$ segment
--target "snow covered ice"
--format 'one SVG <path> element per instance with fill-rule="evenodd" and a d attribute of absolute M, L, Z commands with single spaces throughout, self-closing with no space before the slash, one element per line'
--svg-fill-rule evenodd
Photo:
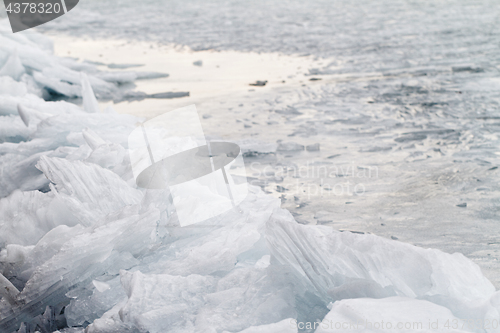
<path fill-rule="evenodd" d="M 28 34 L 0 35 L 0 332 L 73 332 L 98 333 L 121 332 L 208 332 L 219 333 L 371 331 L 387 331 L 375 323 L 404 324 L 393 331 L 478 332 L 500 332 L 500 294 L 475 263 L 462 254 L 420 247 L 368 233 L 343 231 L 328 225 L 304 225 L 274 197 L 257 186 L 250 186 L 248 196 L 237 207 L 201 223 L 181 227 L 168 190 L 148 190 L 137 187 L 129 158 L 128 136 L 144 119 L 101 108 L 97 100 L 122 98 L 119 84 L 154 75 L 131 72 L 108 73 L 97 70 L 94 65 L 54 56 L 50 40 L 32 32 Z M 308 112 L 307 98 L 297 99 L 292 108 L 277 100 L 270 118 L 283 117 L 287 118 L 286 130 L 294 131 L 295 137 L 276 142 L 264 137 L 237 140 L 247 157 L 263 161 L 275 154 L 303 154 L 328 152 L 328 147 L 305 140 L 316 132 L 323 135 L 332 129 L 311 126 L 307 121 L 325 122 L 325 115 L 347 137 L 359 144 L 359 136 L 351 134 L 354 125 L 357 134 L 370 133 L 369 120 L 389 129 L 398 128 L 393 119 L 383 118 L 386 110 L 377 115 L 370 109 L 363 109 L 368 118 L 352 116 L 348 98 L 340 101 L 334 114 L 326 97 L 317 98 L 318 113 L 304 121 L 299 119 Z M 469 143 L 484 144 L 487 134 L 471 125 L 460 135 L 442 125 L 462 121 L 444 117 L 443 123 L 437 120 L 429 126 L 419 117 L 412 126 L 422 128 L 418 134 L 404 128 L 361 147 L 360 154 L 383 152 L 397 145 L 403 152 L 416 142 L 432 137 L 461 146 L 463 138 L 469 136 Z M 316 220 L 327 223 L 337 219 L 335 207 L 324 206 L 314 214 Z M 403 94 L 421 89 L 416 85 L 398 85 Z M 406 162 L 418 160 L 420 155 L 414 152 L 401 158 Z M 344 86 L 324 89 L 359 89 L 355 81 Z M 461 66 L 453 72 L 474 72 L 474 67 Z M 75 97 L 82 98 L 82 107 L 68 101 Z M 405 181 L 412 170 L 395 176 Z M 380 97 L 390 99 L 391 87 Z M 421 327 L 404 327 L 408 323 L 421 323 Z M 315 72 L 328 73 L 335 65 Z M 447 179 L 451 187 L 458 186 L 454 179 Z M 352 323 L 364 323 L 355 329 L 349 328 Z M 482 134 L 477 142 L 469 135 Z M 280 190 L 283 194 L 289 185 L 285 182 Z M 340 98 L 348 92 L 336 90 Z M 96 19 L 90 13 L 82 19 Z"/>

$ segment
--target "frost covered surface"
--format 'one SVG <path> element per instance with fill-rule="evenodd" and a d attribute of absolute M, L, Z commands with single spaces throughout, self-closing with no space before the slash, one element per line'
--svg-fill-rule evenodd
<path fill-rule="evenodd" d="M 37 73 L 54 73 L 61 84 L 67 77 L 66 61 L 52 58 L 33 67 L 13 49 L 6 49 L 4 60 L 10 64 L 0 78 L 0 109 L 5 110 L 0 118 L 0 274 L 0 329 L 6 332 L 60 331 L 65 332 L 294 332 L 318 322 L 316 332 L 328 332 L 328 323 L 356 321 L 427 322 L 461 319 L 482 321 L 500 318 L 500 295 L 475 263 L 458 253 L 450 254 L 368 234 L 342 232 L 329 226 L 299 224 L 290 212 L 279 207 L 281 202 L 254 186 L 243 204 L 221 216 L 191 227 L 180 228 L 167 191 L 137 189 L 127 159 L 127 136 L 141 119 L 100 110 L 94 96 L 103 86 L 79 73 L 80 69 L 70 69 L 71 77 L 79 78 L 73 93 L 83 96 L 83 108 L 67 102 L 45 102 L 43 91 L 53 87 L 52 81 L 36 80 Z M 428 80 L 409 85 L 397 78 L 390 82 L 379 80 L 362 93 L 356 80 L 337 86 L 304 89 L 291 107 L 278 99 L 263 116 L 270 122 L 284 119 L 285 127 L 273 135 L 296 134 L 276 144 L 260 137 L 261 142 L 246 140 L 241 143 L 250 158 L 274 156 L 281 163 L 294 154 L 318 153 L 313 141 L 328 135 L 341 139 L 335 148 L 346 145 L 360 149 L 340 152 L 351 158 L 366 154 L 379 163 L 387 157 L 384 152 L 394 151 L 391 177 L 399 179 L 410 201 L 427 199 L 429 184 L 444 180 L 443 199 L 432 197 L 438 207 L 462 190 L 474 201 L 489 207 L 495 198 L 476 199 L 476 186 L 451 172 L 456 167 L 469 178 L 476 174 L 492 179 L 491 192 L 496 185 L 491 164 L 496 161 L 493 150 L 495 123 L 483 127 L 470 121 L 461 98 L 449 99 L 450 108 L 432 109 L 435 105 L 412 107 Z M 19 39 L 16 45 L 35 54 L 48 54 L 46 46 Z M 427 90 L 427 95 L 449 97 L 454 83 L 463 88 L 468 77 L 457 76 L 441 96 L 438 89 Z M 314 216 L 317 221 L 330 221 L 337 208 L 323 204 Z M 394 188 L 387 186 L 374 192 L 385 201 Z M 372 99 L 371 93 L 387 84 L 387 93 Z M 483 75 L 472 69 L 454 70 L 462 75 Z M 429 172 L 419 184 L 409 174 Z M 450 152 L 433 150 L 437 141 L 441 141 Z M 359 97 L 373 102 L 356 109 Z M 283 178 L 279 192 L 285 193 L 288 185 Z M 443 327 L 422 327 L 430 331 L 444 331 Z M 417 217 L 430 212 L 411 210 Z M 492 117 L 486 108 L 479 117 Z M 331 161 L 340 156 L 318 156 Z M 448 178 L 430 171 L 438 169 Z M 412 168 L 415 163 L 422 163 L 425 167 Z M 370 202 L 380 210 L 380 201 Z M 486 91 L 487 102 L 495 102 Z M 332 102 L 331 95 L 338 96 L 338 101 Z M 370 146 L 362 143 L 371 137 Z M 358 214 L 372 214 L 369 209 Z"/>
<path fill-rule="evenodd" d="M 175 1 L 166 6 L 160 1 L 142 1 L 140 7 L 133 0 L 116 2 L 87 1 L 79 5 L 79 14 L 69 13 L 71 19 L 54 21 L 42 27 L 47 30 L 102 37 L 117 37 L 186 45 L 196 50 L 276 51 L 288 54 L 311 55 L 324 60 L 322 65 L 296 70 L 305 86 L 290 87 L 283 83 L 282 88 L 257 87 L 255 93 L 221 98 L 205 103 L 203 110 L 213 116 L 207 120 L 207 133 L 245 140 L 251 137 L 264 143 L 261 157 L 250 162 L 259 162 L 263 168 L 254 168 L 251 182 L 282 199 L 283 207 L 289 209 L 302 223 L 331 225 L 338 229 L 369 232 L 426 247 L 438 248 L 449 253 L 460 251 L 477 263 L 496 286 L 500 286 L 500 244 L 497 240 L 499 191 L 499 148 L 498 93 L 500 89 L 497 44 L 499 35 L 497 20 L 500 10 L 498 1 L 364 1 L 293 1 Z M 320 144 L 320 151 L 281 150 L 269 155 L 269 144 L 276 144 L 282 139 L 281 149 Z M 359 183 L 364 185 L 363 195 L 353 195 L 353 186 Z M 362 176 L 369 167 L 379 170 L 375 177 Z M 294 177 L 294 171 L 303 168 L 309 177 Z M 334 173 L 334 177 L 317 176 L 323 170 Z M 327 184 L 335 190 L 320 190 Z M 258 155 L 254 148 L 248 155 Z"/>
<path fill-rule="evenodd" d="M 0 326 L 4 332 L 32 332 L 36 330 L 72 332 L 296 332 L 301 327 L 293 323 L 317 323 L 335 318 L 346 320 L 363 316 L 372 319 L 374 308 L 384 307 L 388 318 L 411 320 L 427 320 L 436 314 L 439 318 L 488 319 L 499 317 L 500 304 L 495 288 L 482 274 L 478 266 L 460 254 L 447 254 L 437 250 L 425 249 L 375 236 L 336 231 L 328 226 L 306 226 L 298 224 L 289 212 L 280 208 L 280 201 L 265 194 L 255 186 L 245 201 L 235 209 L 220 216 L 191 227 L 180 228 L 166 191 L 137 189 L 125 157 L 126 148 L 124 139 L 138 119 L 109 113 L 91 113 L 67 103 L 38 101 L 37 107 L 49 110 L 56 104 L 61 111 L 32 124 L 31 134 L 22 142 L 3 142 L 0 147 L 4 149 L 2 167 L 8 167 L 16 155 L 31 159 L 18 172 L 46 181 L 39 181 L 40 190 L 15 189 L 0 200 L 3 215 L 0 263 L 2 274 L 2 298 L 0 302 Z M 2 175 L 2 184 L 16 185 L 5 171 Z M 18 115 L 5 116 L 21 121 L 22 110 Z M 30 115 L 40 115 L 34 108 Z M 404 308 L 404 318 L 397 314 Z"/>

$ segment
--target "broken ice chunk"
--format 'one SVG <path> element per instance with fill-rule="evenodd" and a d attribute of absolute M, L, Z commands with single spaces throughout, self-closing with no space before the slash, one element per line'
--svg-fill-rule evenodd
<path fill-rule="evenodd" d="M 147 331 L 156 333 L 179 330 L 183 329 L 185 320 L 195 315 L 199 308 L 206 303 L 204 296 L 215 288 L 215 279 L 210 276 L 204 276 L 192 274 L 186 277 L 166 275 L 145 275 L 139 272 L 130 273 L 125 271 L 121 271 L 121 280 L 129 298 L 127 303 L 120 311 L 122 321 L 129 323 L 136 327 L 141 331 Z"/>
<path fill-rule="evenodd" d="M 406 133 L 402 136 L 394 139 L 394 141 L 401 143 L 403 143 L 413 141 L 421 141 L 426 139 L 427 137 L 427 135 L 420 133 Z"/>
<path fill-rule="evenodd" d="M 78 161 L 69 161 L 65 159 L 55 158 L 49 158 L 42 156 L 37 164 L 37 168 L 43 172 L 47 178 L 57 186 L 58 198 L 64 202 L 66 207 L 77 217 L 82 225 L 88 226 L 99 222 L 100 218 L 108 214 L 121 210 L 125 206 L 139 203 L 143 196 L 140 191 L 131 187 L 122 179 L 116 174 L 97 165 Z"/>
<path fill-rule="evenodd" d="M 81 73 L 82 99 L 83 97 L 83 108 L 86 112 L 91 113 L 99 113 L 100 111 L 99 106 L 91 85 L 87 75 L 85 73 Z"/>
<path fill-rule="evenodd" d="M 82 134 L 85 140 L 92 150 L 96 149 L 100 146 L 106 144 L 106 142 L 96 134 L 93 130 L 86 128 L 87 129 L 82 130 Z"/>
<path fill-rule="evenodd" d="M 136 75 L 138 80 L 145 79 L 151 79 L 164 78 L 169 77 L 169 74 L 165 73 L 156 72 L 140 71 L 139 72 L 135 72 Z"/>
<path fill-rule="evenodd" d="M 306 150 L 309 151 L 319 151 L 320 149 L 320 144 L 318 143 L 314 143 L 316 144 L 313 144 L 306 146 Z"/>
<path fill-rule="evenodd" d="M 300 151 L 304 150 L 304 146 L 296 143 L 294 142 L 281 142 L 278 147 L 277 150 L 278 151 L 288 152 L 295 151 Z"/>
<path fill-rule="evenodd" d="M 23 82 L 17 82 L 12 78 L 9 76 L 0 76 L 0 95 L 23 96 L 27 94 L 28 90 L 26 84 Z"/>
<path fill-rule="evenodd" d="M 254 83 L 248 84 L 251 86 L 264 86 L 266 85 L 268 81 L 266 80 L 264 81 L 257 81 Z"/>
<path fill-rule="evenodd" d="M 110 82 L 119 84 L 130 83 L 136 80 L 137 78 L 137 73 L 133 72 L 101 72 L 93 74 L 97 77 L 107 82 Z"/>
<path fill-rule="evenodd" d="M 8 303 L 12 305 L 16 305 L 16 298 L 19 293 L 19 290 L 7 279 L 0 273 L 0 296 L 4 297 L 7 301 Z"/>
<path fill-rule="evenodd" d="M 3 76 L 8 76 L 12 78 L 17 81 L 18 81 L 25 72 L 25 69 L 18 55 L 17 48 L 10 56 L 7 61 L 4 65 L 0 70 L 0 77 Z"/>
<path fill-rule="evenodd" d="M 62 303 L 66 303 L 70 300 L 65 296 L 67 292 L 81 285 L 86 285 L 96 278 L 107 274 L 114 275 L 119 268 L 131 268 L 122 266 L 124 261 L 120 259 L 123 254 L 129 252 L 129 256 L 137 256 L 148 251 L 156 241 L 154 234 L 159 216 L 158 211 L 154 208 L 141 213 L 128 208 L 122 215 L 127 217 L 110 217 L 111 221 L 101 220 L 102 226 L 95 228 L 80 229 L 76 235 L 70 233 L 65 237 L 58 237 L 66 241 L 59 251 L 48 260 L 40 262 L 24 288 L 15 299 L 19 301 L 16 307 L 7 306 L 0 301 L 0 327 L 7 332 L 11 332 L 19 327 L 22 321 L 33 321 L 48 306 L 56 306 Z M 67 228 L 68 232 L 73 229 Z"/>
<path fill-rule="evenodd" d="M 26 126 L 29 126 L 30 122 L 34 122 L 37 124 L 41 121 L 50 117 L 51 115 L 40 112 L 34 109 L 29 108 L 20 104 L 19 103 L 17 108 L 19 115 L 22 120 Z"/>
<path fill-rule="evenodd" d="M 276 210 L 268 223 L 267 239 L 274 255 L 281 264 L 287 263 L 295 267 L 298 275 L 303 277 L 308 282 L 310 290 L 324 300 L 331 300 L 330 292 L 356 279 L 366 280 L 367 297 L 386 297 L 397 295 L 413 298 L 423 298 L 451 309 L 466 316 L 471 304 L 485 302 L 491 297 L 495 290 L 491 282 L 486 279 L 477 265 L 459 253 L 451 255 L 438 250 L 418 248 L 409 244 L 389 240 L 369 234 L 360 234 L 340 232 L 325 226 L 308 226 L 286 222 L 294 219 L 286 210 Z M 359 288 L 359 283 L 356 283 L 351 295 L 343 293 L 344 297 L 354 296 Z M 314 249 L 311 253 L 310 244 L 314 244 Z M 379 287 L 374 289 L 373 283 Z"/>
<path fill-rule="evenodd" d="M 0 261 L 8 261 L 14 257 L 20 257 L 19 249 L 16 256 L 12 255 L 13 248 L 9 248 L 7 244 L 30 245 L 34 245 L 48 232 L 59 225 L 65 224 L 70 225 L 74 225 L 78 222 L 65 207 L 62 202 L 55 198 L 52 193 L 44 193 L 37 191 L 23 192 L 16 190 L 9 196 L 0 200 L 0 247 L 7 247 L 6 257 L 0 259 Z"/>
<path fill-rule="evenodd" d="M 185 97 L 189 97 L 191 93 L 187 92 L 165 92 L 163 93 L 157 93 L 148 95 L 149 98 L 162 99 L 171 99 Z"/>
<path fill-rule="evenodd" d="M 95 280 L 92 281 L 92 282 L 95 287 L 98 291 L 102 293 L 103 292 L 110 289 L 110 285 L 104 282 L 99 281 Z"/>
<path fill-rule="evenodd" d="M 131 68 L 145 66 L 142 64 L 117 64 L 113 63 L 106 66 L 111 69 L 126 69 Z M 98 63 L 102 65 L 104 64 L 100 63 Z"/>
<path fill-rule="evenodd" d="M 277 148 L 277 144 L 268 142 L 260 141 L 253 139 L 245 139 L 236 142 L 240 147 L 245 157 L 264 155 L 268 154 L 275 153 Z"/>
<path fill-rule="evenodd" d="M 455 317 L 449 309 L 424 300 L 419 300 L 401 297 L 390 297 L 382 299 L 371 299 L 367 298 L 357 299 L 347 299 L 333 303 L 331 306 L 331 310 L 317 327 L 316 333 L 341 332 L 345 333 L 350 332 L 385 332 L 389 331 L 397 333 L 400 332 L 414 333 L 421 332 L 443 332 L 448 330 L 446 324 L 463 322 Z M 459 329 L 454 329 L 453 332 L 466 332 Z"/>
<path fill-rule="evenodd" d="M 480 67 L 473 65 L 461 65 L 457 66 L 453 66 L 452 68 L 452 72 L 455 73 L 466 72 L 475 73 L 479 73 L 484 72 L 484 69 Z"/>

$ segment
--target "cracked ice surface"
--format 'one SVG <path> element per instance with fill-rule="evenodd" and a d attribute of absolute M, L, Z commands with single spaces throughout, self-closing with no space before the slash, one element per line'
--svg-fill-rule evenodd
<path fill-rule="evenodd" d="M 165 191 L 143 191 L 136 187 L 127 160 L 126 137 L 141 119 L 98 110 L 92 95 L 103 86 L 90 78 L 87 87 L 73 90 L 84 97 L 84 110 L 68 102 L 45 102 L 38 93 L 53 86 L 52 81 L 36 80 L 36 76 L 49 74 L 48 68 L 64 66 L 64 61 L 48 56 L 45 47 L 23 39 L 15 42 L 43 60 L 38 64 L 30 57 L 16 59 L 15 50 L 4 51 L 4 62 L 11 61 L 15 70 L 0 79 L 0 107 L 5 107 L 0 122 L 0 178 L 1 184 L 0 217 L 0 328 L 6 332 L 62 331 L 67 332 L 297 332 L 297 327 L 289 323 L 324 323 L 356 320 L 422 322 L 459 319 L 484 321 L 498 319 L 500 315 L 500 295 L 475 263 L 458 253 L 450 254 L 434 249 L 427 249 L 373 235 L 338 231 L 329 226 L 299 224 L 290 212 L 280 207 L 280 201 L 254 186 L 241 206 L 218 217 L 192 227 L 180 228 Z M 413 101 L 419 101 L 427 80 L 411 85 L 399 77 L 388 83 L 377 76 L 375 85 L 362 92 L 359 81 L 351 80 L 342 86 L 304 88 L 289 107 L 278 98 L 263 117 L 283 121 L 284 127 L 268 136 L 274 139 L 286 139 L 271 147 L 265 141 L 265 154 L 280 147 L 285 148 L 274 156 L 286 162 L 287 154 L 295 154 L 297 163 L 309 158 L 299 154 L 323 154 L 325 145 L 320 145 L 320 153 L 305 148 L 315 144 L 307 139 L 314 134 L 341 137 L 319 160 L 334 160 L 339 157 L 330 152 L 346 145 L 360 149 L 340 152 L 355 159 L 366 153 L 381 164 L 388 151 L 395 151 L 392 173 L 376 182 L 373 190 L 382 201 L 370 202 L 379 209 L 394 188 L 390 185 L 374 190 L 392 177 L 399 180 L 400 193 L 408 193 L 408 202 L 426 198 L 436 179 L 447 185 L 440 193 L 447 201 L 464 188 L 472 202 L 483 202 L 471 194 L 476 188 L 469 179 L 478 173 L 496 187 L 495 177 L 489 175 L 494 156 L 484 153 L 494 135 L 495 123 L 482 127 L 451 111 L 455 108 L 463 112 L 463 102 L 450 87 L 456 84 L 464 88 L 469 79 L 461 76 L 445 87 L 446 94 L 431 85 L 432 96 L 446 96 L 451 106 L 436 109 L 434 104 L 411 108 Z M 338 220 L 349 216 L 336 211 L 337 207 L 322 202 L 315 215 L 318 221 Z M 444 164 L 440 152 L 433 149 L 432 140 L 446 143 Z M 245 147 L 256 155 L 264 150 L 247 141 Z M 417 182 L 410 176 L 416 172 L 424 175 L 428 182 Z M 355 98 L 363 97 L 371 102 L 358 109 Z M 68 78 L 66 68 L 54 71 L 58 79 Z M 464 67 L 454 73 L 484 75 Z M 425 164 L 425 168 L 404 167 L 402 162 Z M 458 176 L 451 165 L 462 158 Z M 284 176 L 279 193 L 286 193 L 288 186 Z M 71 75 L 81 83 L 80 71 L 72 69 Z M 412 209 L 419 219 L 430 212 Z M 488 208 L 495 198 L 488 197 L 484 205 Z M 490 92 L 484 96 L 494 106 Z M 361 215 L 370 215 L 374 210 L 366 209 Z M 437 207 L 444 202 L 433 196 Z M 332 94 L 340 97 L 335 103 L 331 101 Z M 363 141 L 367 137 L 373 138 L 368 146 Z M 328 328 L 320 327 L 317 332 L 328 332 Z M 436 78 L 445 81 L 448 74 Z M 476 105 L 473 99 L 464 102 Z M 311 100 L 317 102 L 311 110 Z"/>
<path fill-rule="evenodd" d="M 247 153 L 257 155 L 264 145 L 274 144 L 294 150 L 282 150 L 246 161 L 259 163 L 260 167 L 252 168 L 252 183 L 282 199 L 283 207 L 289 209 L 302 224 L 329 224 L 338 229 L 372 233 L 425 247 L 437 248 L 450 253 L 458 251 L 475 261 L 496 286 L 500 286 L 500 244 L 497 240 L 499 183 L 498 93 L 500 89 L 497 44 L 500 3 L 494 0 L 400 1 L 304 1 L 171 1 L 167 7 L 160 1 L 142 1 L 140 7 L 132 0 L 118 3 L 111 1 L 87 1 L 79 5 L 80 13 L 69 13 L 70 19 L 51 22 L 41 29 L 76 35 L 119 38 L 188 46 L 195 50 L 226 50 L 273 52 L 317 57 L 319 63 L 310 68 L 297 69 L 295 76 L 303 78 L 304 86 L 291 86 L 271 82 L 254 93 L 209 98 L 203 109 L 212 117 L 205 120 L 207 134 L 246 140 L 250 137 L 264 144 Z M 356 176 L 369 168 L 376 168 L 376 177 Z M 296 148 L 311 146 L 320 143 L 319 151 Z M 356 195 L 352 187 L 361 183 L 362 195 Z M 295 177 L 294 171 L 303 169 L 306 176 Z M 332 173 L 334 177 L 325 177 L 324 172 Z"/>

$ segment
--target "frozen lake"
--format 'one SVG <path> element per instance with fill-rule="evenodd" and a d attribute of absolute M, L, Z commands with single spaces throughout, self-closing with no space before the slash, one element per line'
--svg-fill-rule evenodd
<path fill-rule="evenodd" d="M 201 113 L 211 114 L 210 119 L 202 119 L 206 133 L 232 140 L 252 139 L 265 144 L 275 144 L 280 140 L 305 146 L 319 143 L 320 151 L 280 151 L 275 155 L 260 155 L 246 159 L 252 181 L 282 199 L 282 204 L 304 223 L 322 223 L 341 229 L 372 233 L 425 247 L 434 247 L 449 252 L 460 252 L 477 262 L 496 286 L 500 286 L 500 244 L 498 240 L 499 170 L 499 56 L 498 49 L 500 4 L 496 1 L 420 1 L 386 2 L 313 1 L 306 4 L 299 1 L 273 1 L 175 2 L 143 1 L 139 7 L 136 1 L 85 1 L 78 12 L 70 12 L 67 19 L 46 24 L 40 30 L 73 35 L 141 43 L 151 46 L 140 56 L 123 47 L 121 61 L 144 63 L 169 73 L 182 62 L 184 72 L 164 80 L 164 86 L 151 80 L 145 90 L 176 87 L 196 90 L 197 68 L 191 65 L 193 59 L 205 59 L 205 69 L 219 60 L 221 76 L 228 77 L 228 51 L 275 53 L 293 56 L 286 71 L 269 60 L 259 79 L 271 81 L 269 85 L 248 91 L 245 87 L 252 76 L 241 76 L 235 91 L 217 81 L 217 70 L 205 74 L 202 90 L 210 85 L 210 75 L 218 88 L 180 100 L 168 102 L 145 102 L 137 109 L 133 103 L 115 106 L 123 112 L 152 116 L 167 109 L 196 102 Z M 179 45 L 203 52 L 162 59 L 170 45 Z M 79 53 L 70 55 L 99 61 L 98 54 L 80 46 Z M 252 68 L 256 60 L 243 57 L 240 63 L 240 68 Z M 61 56 L 69 48 L 61 45 Z M 202 50 L 224 51 L 216 54 Z"/>
<path fill-rule="evenodd" d="M 227 333 L 280 332 L 332 332 L 334 328 L 304 327 L 308 324 L 360 321 L 426 323 L 421 329 L 444 332 L 447 322 L 474 322 L 476 326 L 451 327 L 458 332 L 497 332 L 497 328 L 476 327 L 500 318 L 500 245 L 499 239 L 500 163 L 500 57 L 498 53 L 500 5 L 497 1 L 314 1 L 306 3 L 298 1 L 86 1 L 64 16 L 33 31 L 11 35 L 5 19 L 0 22 L 0 331 L 23 333 L 196 332 Z M 172 169 L 182 181 L 163 189 L 153 176 L 137 176 L 136 168 L 172 161 L 156 155 L 189 147 L 204 134 L 208 140 L 236 142 L 242 149 L 249 186 L 244 185 L 245 168 L 214 166 L 219 153 L 209 153 L 212 175 L 222 172 L 227 186 L 194 188 L 187 178 L 195 163 Z M 166 137 L 146 120 L 195 103 L 202 129 L 191 106 L 188 121 L 174 112 L 159 122 L 171 131 Z M 229 190 L 237 185 L 248 190 L 236 206 Z M 206 216 L 195 225 L 185 225 L 181 217 Z M 207 201 L 220 198 L 226 188 L 232 201 Z M 157 139 L 151 147 L 149 135 Z M 429 327 L 435 319 L 440 327 Z"/>

